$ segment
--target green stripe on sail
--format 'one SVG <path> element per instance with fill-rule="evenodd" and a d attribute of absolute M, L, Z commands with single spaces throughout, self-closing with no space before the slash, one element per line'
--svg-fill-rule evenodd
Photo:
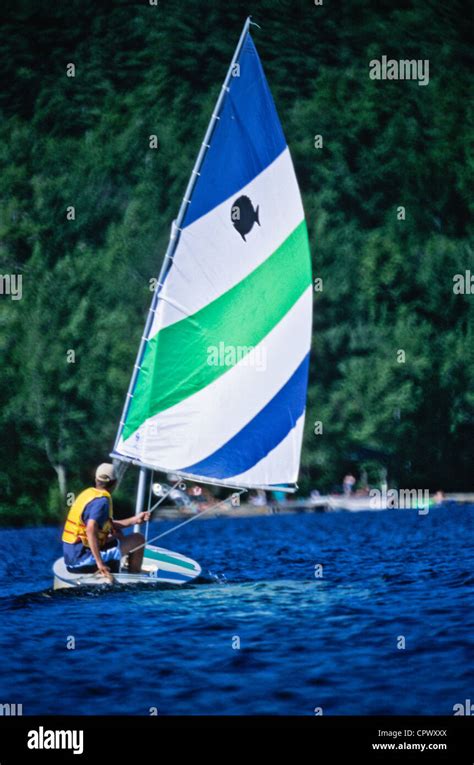
<path fill-rule="evenodd" d="M 162 329 L 148 342 L 123 431 L 125 441 L 150 417 L 182 401 L 205 387 L 230 369 L 229 365 L 210 365 L 208 348 L 219 348 L 221 343 L 232 348 L 252 348 L 259 344 L 292 307 L 311 282 L 310 257 L 306 224 L 304 219 L 275 252 L 240 282 L 194 314 Z"/>

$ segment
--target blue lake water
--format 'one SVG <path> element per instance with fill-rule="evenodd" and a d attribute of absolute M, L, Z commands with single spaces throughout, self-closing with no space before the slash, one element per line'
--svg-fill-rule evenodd
<path fill-rule="evenodd" d="M 474 506 L 439 507 L 423 517 L 414 510 L 397 510 L 375 513 L 339 513 L 198 521 L 165 538 L 162 545 L 196 558 L 204 569 L 226 577 L 226 583 L 197 584 L 178 590 L 109 591 L 100 593 L 52 592 L 51 564 L 61 554 L 58 529 L 3 530 L 0 563 L 0 703 L 23 703 L 23 714 L 117 714 L 148 715 L 152 706 L 161 714 L 281 714 L 312 715 L 317 706 L 326 714 L 452 714 L 454 705 L 474 696 Z M 151 524 L 152 536 L 173 524 Z M 66 649 L 68 635 L 75 638 L 75 650 Z M 315 578 L 316 564 L 323 565 L 323 578 Z"/>

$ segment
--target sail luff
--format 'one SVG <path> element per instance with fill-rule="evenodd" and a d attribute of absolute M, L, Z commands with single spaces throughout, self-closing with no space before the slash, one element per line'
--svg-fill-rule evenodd
<path fill-rule="evenodd" d="M 160 271 L 145 325 L 120 419 L 113 450 L 113 458 L 126 461 L 117 451 L 118 446 L 126 420 L 145 350 L 159 297 L 164 281 L 173 261 L 173 255 L 178 245 L 181 228 L 203 161 L 209 148 L 209 144 L 221 110 L 228 89 L 228 85 L 251 23 L 250 15 L 246 20 L 218 97 L 203 140 L 194 165 L 189 178 L 185 193 L 180 206 L 177 218 L 173 222 L 170 238 Z"/>

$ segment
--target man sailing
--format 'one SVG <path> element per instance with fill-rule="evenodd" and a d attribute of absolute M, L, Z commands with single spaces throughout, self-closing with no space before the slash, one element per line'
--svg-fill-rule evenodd
<path fill-rule="evenodd" d="M 69 511 L 62 536 L 64 560 L 67 570 L 72 573 L 90 573 L 98 571 L 107 578 L 111 579 L 111 572 L 119 572 L 121 557 L 129 555 L 129 573 L 140 573 L 143 558 L 144 546 L 130 553 L 136 547 L 143 544 L 145 540 L 143 534 L 135 533 L 125 536 L 121 529 L 149 520 L 150 512 L 142 512 L 137 515 L 121 520 L 113 520 L 112 493 L 118 484 L 114 466 L 108 463 L 103 463 L 96 469 L 95 480 L 95 488 L 88 488 L 78 496 Z"/>

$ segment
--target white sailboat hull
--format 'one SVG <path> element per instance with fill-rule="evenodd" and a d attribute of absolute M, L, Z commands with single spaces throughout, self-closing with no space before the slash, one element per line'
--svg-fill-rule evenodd
<path fill-rule="evenodd" d="M 151 545 L 146 545 L 141 574 L 135 574 L 129 573 L 125 570 L 113 575 L 115 584 L 132 586 L 137 585 L 154 585 L 162 583 L 180 585 L 191 582 L 201 575 L 201 567 L 197 562 L 179 553 Z M 98 573 L 76 574 L 68 571 L 63 558 L 59 558 L 53 565 L 54 583 L 54 590 L 59 589 L 98 586 L 112 586 L 108 580 Z"/>

